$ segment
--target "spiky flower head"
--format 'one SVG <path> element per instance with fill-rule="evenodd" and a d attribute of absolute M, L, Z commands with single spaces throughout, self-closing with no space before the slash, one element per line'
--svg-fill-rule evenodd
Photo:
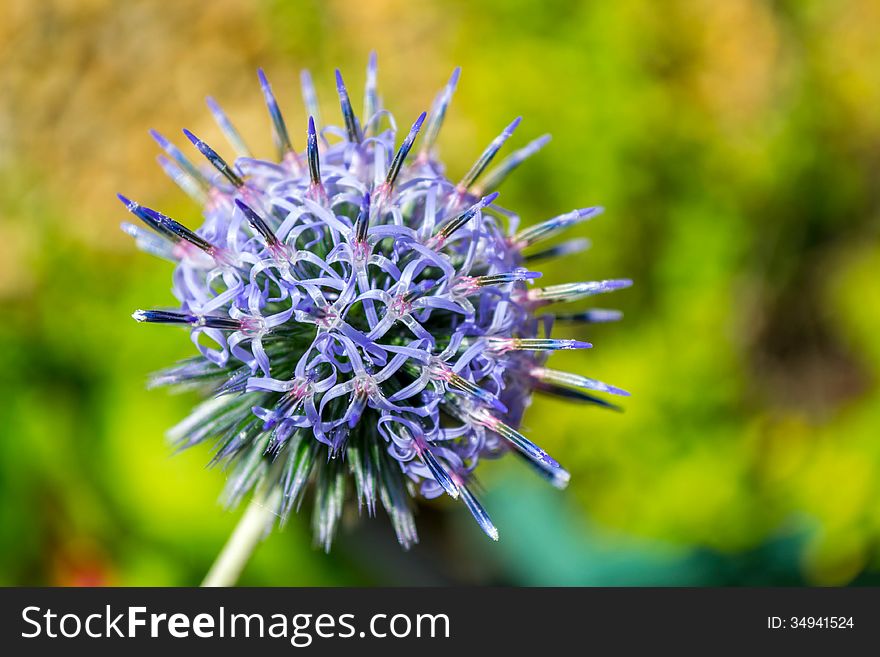
<path fill-rule="evenodd" d="M 584 240 L 541 249 L 540 243 L 601 212 L 598 207 L 575 210 L 518 231 L 518 216 L 499 205 L 496 189 L 509 173 L 549 140 L 544 135 L 486 171 L 519 122 L 516 118 L 483 152 L 458 184 L 447 178 L 433 148 L 459 77 L 457 68 L 427 114 L 421 113 L 400 143 L 394 117 L 378 103 L 375 57 L 370 57 L 362 123 L 355 114 L 340 72 L 335 73 L 343 126 L 321 126 L 310 75 L 301 76 L 309 118 L 304 147 L 296 148 L 265 75 L 258 72 L 278 151 L 276 161 L 256 160 L 222 109 L 210 98 L 207 105 L 237 156 L 231 164 L 188 129 L 183 133 L 210 166 L 197 166 L 160 133 L 151 133 L 165 152 L 158 160 L 169 176 L 204 208 L 204 222 L 195 232 L 162 213 L 119 196 L 140 223 L 122 225 L 143 249 L 174 263 L 173 291 L 181 306 L 172 310 L 137 310 L 136 321 L 188 326 L 199 355 L 155 375 L 153 383 L 198 388 L 210 397 L 170 433 L 180 448 L 215 441 L 214 462 L 229 468 L 226 498 L 232 503 L 258 489 L 284 520 L 312 488 L 315 540 L 328 550 L 346 501 L 351 477 L 359 506 L 372 516 L 380 503 L 387 510 L 399 542 L 407 548 L 417 541 L 413 498 L 445 495 L 462 500 L 485 533 L 497 541 L 498 532 L 473 492 L 479 461 L 513 451 L 553 484 L 563 488 L 570 477 L 557 461 L 516 429 L 535 389 L 608 406 L 595 392 L 627 394 L 599 381 L 545 367 L 552 350 L 590 348 L 588 342 L 550 337 L 554 317 L 544 306 L 579 299 L 629 285 L 624 279 L 536 287 L 532 262 L 581 250 Z M 576 323 L 617 320 L 614 311 L 592 310 L 563 317 Z"/>

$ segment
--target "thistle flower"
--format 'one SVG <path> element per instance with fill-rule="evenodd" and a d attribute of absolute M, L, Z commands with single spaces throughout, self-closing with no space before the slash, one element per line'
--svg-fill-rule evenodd
<path fill-rule="evenodd" d="M 582 376 L 549 369 L 545 364 L 552 351 L 590 348 L 590 343 L 550 336 L 554 318 L 545 305 L 576 300 L 630 285 L 627 279 L 539 286 L 532 262 L 584 249 L 583 239 L 546 248 L 545 241 L 602 212 L 598 207 L 575 210 L 518 231 L 518 216 L 500 205 L 497 189 L 506 176 L 550 139 L 542 136 L 489 170 L 490 165 L 519 124 L 516 118 L 482 153 L 457 184 L 446 177 L 434 147 L 460 74 L 457 68 L 429 111 L 418 116 L 401 141 L 393 116 L 379 104 L 374 56 L 368 66 L 364 116 L 357 117 L 341 74 L 335 73 L 343 126 L 321 126 L 310 74 L 302 74 L 303 94 L 310 116 L 303 142 L 287 126 L 264 73 L 258 73 L 278 152 L 275 161 L 256 159 L 223 110 L 210 98 L 207 104 L 237 157 L 229 161 L 187 129 L 183 132 L 198 152 L 199 166 L 163 135 L 151 133 L 165 153 L 159 160 L 167 175 L 204 208 L 204 221 L 197 230 L 120 195 L 120 200 L 140 222 L 122 224 L 142 249 L 174 263 L 173 289 L 179 308 L 135 311 L 136 321 L 186 326 L 200 355 L 154 375 L 151 383 L 200 389 L 209 397 L 170 433 L 180 449 L 213 440 L 213 462 L 229 469 L 226 498 L 231 504 L 257 489 L 282 522 L 312 489 L 315 541 L 329 550 L 352 484 L 359 508 L 372 516 L 383 506 L 403 547 L 417 543 L 413 499 L 447 495 L 462 501 L 486 535 L 497 541 L 499 533 L 475 495 L 475 474 L 481 460 L 513 451 L 553 485 L 564 488 L 570 477 L 560 464 L 517 429 L 534 390 L 611 406 L 595 393 L 627 394 L 619 388 Z M 602 322 L 618 319 L 616 312 L 596 309 L 557 317 L 568 322 Z"/>

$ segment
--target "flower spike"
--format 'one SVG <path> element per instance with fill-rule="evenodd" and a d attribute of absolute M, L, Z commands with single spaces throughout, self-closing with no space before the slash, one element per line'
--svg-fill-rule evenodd
<path fill-rule="evenodd" d="M 282 159 L 289 153 L 293 152 L 293 146 L 285 123 L 270 84 L 261 67 L 258 71 L 258 76 L 261 88 L 267 108 L 269 112 L 273 127 L 273 135 L 279 155 Z"/>
<path fill-rule="evenodd" d="M 308 115 L 314 118 L 316 125 L 321 126 L 321 117 L 320 110 L 311 74 L 308 70 L 304 69 L 300 73 L 301 86 L 301 90 L 304 104 Z"/>
<path fill-rule="evenodd" d="M 422 159 L 428 159 L 431 150 L 435 144 L 444 120 L 449 105 L 453 94 L 457 86 L 461 71 L 460 67 L 456 67 L 453 72 L 447 84 L 443 90 L 432 108 L 425 132 L 425 137 L 422 143 L 421 156 Z"/>
<path fill-rule="evenodd" d="M 603 392 L 621 396 L 630 396 L 630 393 L 620 388 L 586 377 L 572 373 L 549 369 L 544 367 L 534 367 L 529 372 L 530 376 L 544 383 L 549 383 Z"/>
<path fill-rule="evenodd" d="M 239 157 L 250 157 L 251 153 L 240 134 L 221 107 L 211 96 L 206 98 L 206 102 L 216 123 Z"/>
<path fill-rule="evenodd" d="M 581 313 L 567 314 L 558 314 L 554 317 L 559 321 L 567 321 L 583 323 L 604 323 L 618 321 L 622 318 L 623 314 L 619 311 L 615 310 L 597 309 L 592 309 Z"/>
<path fill-rule="evenodd" d="M 483 198 L 466 210 L 448 220 L 440 226 L 431 239 L 431 245 L 441 246 L 458 230 L 471 221 L 478 212 L 487 206 L 491 205 L 498 196 L 497 191 Z"/>
<path fill-rule="evenodd" d="M 369 56 L 366 74 L 366 78 L 364 98 L 364 110 L 363 117 L 365 124 L 368 124 L 379 108 L 379 104 L 377 88 L 377 55 L 374 50 Z"/>
<path fill-rule="evenodd" d="M 529 301 L 545 304 L 557 302 L 569 302 L 595 295 L 629 287 L 633 284 L 630 279 L 613 279 L 601 281 L 573 283 L 550 286 L 543 288 L 536 288 L 528 291 L 527 296 Z"/>
<path fill-rule="evenodd" d="M 354 114 L 347 90 L 342 77 L 341 72 L 337 69 L 335 73 L 336 77 L 337 92 L 339 97 L 342 112 L 349 141 L 355 144 L 359 144 L 363 139 L 358 121 Z"/>
<path fill-rule="evenodd" d="M 322 186 L 321 180 L 318 142 L 314 117 L 310 115 L 308 123 L 307 148 L 308 164 L 311 184 L 314 188 L 318 188 Z"/>
<path fill-rule="evenodd" d="M 168 177 L 186 194 L 199 205 L 205 205 L 208 201 L 207 186 L 202 184 L 186 172 L 173 161 L 163 155 L 159 155 L 156 160 Z"/>
<path fill-rule="evenodd" d="M 156 130 L 150 130 L 149 134 L 191 180 L 198 185 L 206 192 L 210 187 L 210 183 L 196 167 L 182 152 L 182 151 Z"/>
<path fill-rule="evenodd" d="M 583 349 L 592 348 L 592 343 L 570 339 L 523 338 L 488 338 L 487 343 L 490 351 L 498 354 L 502 354 L 512 351 L 549 351 Z"/>
<path fill-rule="evenodd" d="M 484 181 L 478 186 L 474 188 L 474 193 L 478 195 L 490 191 L 496 190 L 507 177 L 526 160 L 538 152 L 550 141 L 551 137 L 548 133 L 529 143 L 524 147 L 516 151 L 507 157 L 497 166 L 488 173 Z"/>
<path fill-rule="evenodd" d="M 581 222 L 592 218 L 602 213 L 604 209 L 600 207 L 592 207 L 576 210 L 563 214 L 521 231 L 513 238 L 513 242 L 523 248 L 530 246 L 539 241 L 547 239 Z"/>
<path fill-rule="evenodd" d="M 519 268 L 511 272 L 473 277 L 461 277 L 453 284 L 453 290 L 459 294 L 470 295 L 477 293 L 482 288 L 507 284 L 515 282 L 530 281 L 541 277 L 541 273 L 537 272 L 529 271 L 523 268 Z"/>
<path fill-rule="evenodd" d="M 242 212 L 250 224 L 262 237 L 270 249 L 278 250 L 282 247 L 277 237 L 264 220 L 249 206 L 239 199 L 235 199 L 235 204 Z"/>
<path fill-rule="evenodd" d="M 464 485 L 459 488 L 462 499 L 478 524 L 488 537 L 497 542 L 499 539 L 499 532 L 482 506 L 470 490 Z"/>
<path fill-rule="evenodd" d="M 510 137 L 518 126 L 522 117 L 517 117 L 511 124 L 507 126 L 503 132 L 491 142 L 461 181 L 457 184 L 457 189 L 462 192 L 467 191 L 493 160 L 496 154 Z"/>
<path fill-rule="evenodd" d="M 484 410 L 472 413 L 472 419 L 478 424 L 499 435 L 511 444 L 514 448 L 533 461 L 537 462 L 554 469 L 561 469 L 560 464 L 542 449 L 520 433 Z"/>
<path fill-rule="evenodd" d="M 150 310 L 137 310 L 132 315 L 133 319 L 139 322 L 169 324 L 185 324 L 197 328 L 209 328 L 234 331 L 241 330 L 243 326 L 241 321 L 225 316 L 203 315 L 190 314 L 176 311 Z"/>
<path fill-rule="evenodd" d="M 409 133 L 398 150 L 390 166 L 385 180 L 385 184 L 390 191 L 406 158 L 409 153 L 426 117 L 426 113 L 422 112 L 413 125 Z"/>
<path fill-rule="evenodd" d="M 558 245 L 539 251 L 530 253 L 524 256 L 525 262 L 530 263 L 545 260 L 563 257 L 581 252 L 589 248 L 591 243 L 588 239 L 581 239 L 570 240 Z"/>
<path fill-rule="evenodd" d="M 243 181 L 232 169 L 213 149 L 187 129 L 182 130 L 185 135 L 202 154 L 234 187 L 239 188 L 245 185 Z"/>

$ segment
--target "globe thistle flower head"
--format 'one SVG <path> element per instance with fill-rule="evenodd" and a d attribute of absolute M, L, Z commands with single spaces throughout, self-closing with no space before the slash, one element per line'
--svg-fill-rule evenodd
<path fill-rule="evenodd" d="M 164 152 L 158 163 L 175 183 L 204 209 L 203 223 L 196 229 L 120 195 L 120 200 L 138 221 L 122 225 L 143 250 L 172 262 L 176 309 L 137 310 L 136 321 L 188 327 L 198 355 L 153 376 L 152 384 L 200 389 L 209 397 L 170 433 L 179 448 L 214 442 L 213 462 L 229 469 L 226 499 L 232 504 L 258 489 L 283 522 L 309 496 L 316 541 L 328 550 L 349 496 L 370 516 L 384 508 L 403 547 L 415 544 L 414 499 L 445 495 L 462 501 L 485 533 L 497 541 L 498 532 L 474 492 L 480 462 L 513 451 L 554 486 L 565 487 L 570 476 L 555 459 L 517 429 L 535 390 L 611 407 L 598 393 L 627 394 L 613 385 L 546 367 L 553 351 L 590 348 L 589 342 L 551 336 L 555 316 L 544 307 L 608 292 L 631 284 L 627 279 L 540 286 L 534 262 L 583 250 L 584 239 L 547 247 L 546 241 L 601 212 L 597 207 L 575 210 L 518 231 L 518 217 L 499 203 L 498 186 L 550 138 L 542 136 L 489 168 L 521 121 L 517 118 L 486 147 L 458 183 L 448 179 L 436 154 L 437 139 L 460 75 L 457 68 L 431 107 L 402 132 L 378 99 L 375 56 L 368 65 L 363 114 L 358 118 L 340 71 L 335 75 L 343 125 L 323 125 L 310 75 L 302 74 L 303 97 L 310 116 L 302 143 L 292 137 L 264 72 L 257 73 L 278 150 L 274 160 L 256 159 L 221 107 L 210 97 L 207 105 L 236 156 L 229 160 L 189 130 L 182 131 L 196 151 L 198 165 L 162 134 L 151 133 Z M 596 309 L 555 317 L 570 323 L 612 322 L 619 313 Z"/>

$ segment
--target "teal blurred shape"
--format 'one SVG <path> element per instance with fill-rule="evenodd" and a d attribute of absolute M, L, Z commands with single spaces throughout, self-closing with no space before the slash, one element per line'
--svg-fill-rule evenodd
<path fill-rule="evenodd" d="M 799 567 L 800 555 L 807 541 L 815 530 L 815 524 L 805 519 L 797 519 L 786 524 L 776 536 L 751 550 L 730 554 L 631 536 L 603 527 L 589 519 L 558 491 L 548 488 L 540 481 L 525 479 L 512 468 L 494 481 L 485 501 L 497 526 L 501 529 L 501 541 L 485 548 L 487 558 L 499 561 L 499 569 L 512 584 L 527 586 L 679 586 L 792 585 L 804 583 Z"/>

